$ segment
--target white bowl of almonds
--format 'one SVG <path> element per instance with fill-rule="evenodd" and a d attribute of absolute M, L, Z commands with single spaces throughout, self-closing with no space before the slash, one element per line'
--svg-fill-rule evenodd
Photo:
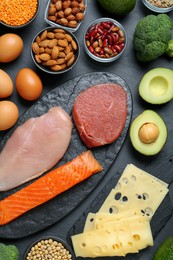
<path fill-rule="evenodd" d="M 64 73 L 72 69 L 77 62 L 79 58 L 80 53 L 80 49 L 78 41 L 74 34 L 68 31 L 69 30 L 62 29 L 58 27 L 47 27 L 41 31 L 36 35 L 32 41 L 31 46 L 31 56 L 36 66 L 43 71 L 52 74 L 59 74 Z"/>
<path fill-rule="evenodd" d="M 24 255 L 24 260 L 44 259 L 63 259 L 74 260 L 75 258 L 74 253 L 69 245 L 63 239 L 53 236 L 46 236 L 40 239 L 39 239 L 31 244 L 27 249 Z"/>
<path fill-rule="evenodd" d="M 68 29 L 69 31 L 74 32 L 78 30 L 81 24 L 84 19 L 87 5 L 87 0 L 49 0 L 46 9 L 44 18 L 47 23 L 52 26 L 57 26 L 64 29 Z"/>

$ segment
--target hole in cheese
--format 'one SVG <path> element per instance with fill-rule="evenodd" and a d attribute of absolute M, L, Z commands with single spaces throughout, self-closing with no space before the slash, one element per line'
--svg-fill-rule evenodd
<path fill-rule="evenodd" d="M 83 242 L 81 245 L 81 247 L 86 247 L 86 243 Z"/>
<path fill-rule="evenodd" d="M 100 255 L 102 251 L 102 248 L 98 247 L 100 246 L 95 246 L 94 249 L 95 255 Z"/>
<path fill-rule="evenodd" d="M 91 224 L 94 220 L 94 218 L 91 218 L 90 220 Z"/>
<path fill-rule="evenodd" d="M 140 236 L 138 234 L 134 234 L 133 237 L 133 238 L 135 241 L 139 241 L 140 240 Z"/>
<path fill-rule="evenodd" d="M 136 180 L 136 176 L 135 175 L 131 175 L 131 180 L 135 182 Z"/>
<path fill-rule="evenodd" d="M 114 206 L 111 206 L 109 209 L 109 213 L 118 213 L 118 209 Z"/>
<path fill-rule="evenodd" d="M 122 178 L 122 182 L 125 184 L 128 184 L 128 179 L 126 178 Z"/>
<path fill-rule="evenodd" d="M 119 191 L 118 193 L 116 193 L 114 198 L 116 199 L 114 200 L 120 200 L 121 196 L 121 193 Z"/>
<path fill-rule="evenodd" d="M 113 244 L 112 247 L 115 251 L 116 250 L 120 248 L 120 245 L 118 244 Z"/>
<path fill-rule="evenodd" d="M 128 242 L 128 246 L 131 247 L 133 246 L 133 243 L 132 242 Z"/>

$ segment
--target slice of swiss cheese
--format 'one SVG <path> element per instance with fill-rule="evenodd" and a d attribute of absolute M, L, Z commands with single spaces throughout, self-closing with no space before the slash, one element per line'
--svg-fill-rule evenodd
<path fill-rule="evenodd" d="M 121 245 L 118 238 L 117 232 L 115 231 L 104 229 L 93 230 L 83 233 L 78 234 L 71 237 L 73 245 L 73 247 L 76 257 L 80 256 L 81 257 L 89 257 L 93 258 L 103 256 L 124 256 L 124 254 L 122 250 Z"/>
<path fill-rule="evenodd" d="M 136 215 L 141 215 L 141 212 L 136 208 L 131 209 L 117 214 L 113 214 L 101 212 L 93 213 L 88 213 L 85 223 L 84 227 L 83 232 L 86 232 L 94 229 L 98 229 L 100 224 L 104 222 L 119 220 L 125 218 L 130 217 Z"/>
<path fill-rule="evenodd" d="M 138 168 L 132 164 L 129 164 L 125 169 L 116 186 L 110 193 L 100 208 L 99 212 L 112 213 L 116 214 L 130 209 L 137 208 L 141 211 L 142 214 L 147 216 L 151 219 L 157 209 L 165 197 L 168 192 L 168 184 L 164 182 L 144 171 Z"/>
<path fill-rule="evenodd" d="M 148 218 L 141 216 L 134 216 L 130 218 L 125 218 L 121 220 L 117 221 L 112 221 L 103 223 L 101 228 L 86 232 L 72 236 L 72 240 L 73 246 L 76 256 L 87 257 L 96 258 L 94 257 L 113 256 L 124 256 L 129 253 L 137 253 L 141 249 L 145 248 L 145 247 L 153 245 L 153 240 L 149 222 Z"/>

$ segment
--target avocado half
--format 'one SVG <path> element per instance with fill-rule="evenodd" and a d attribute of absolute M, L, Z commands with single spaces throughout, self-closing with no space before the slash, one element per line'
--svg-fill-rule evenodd
<path fill-rule="evenodd" d="M 136 150 L 142 154 L 147 155 L 154 155 L 158 153 L 163 147 L 166 142 L 167 138 L 167 127 L 165 123 L 161 117 L 155 112 L 151 110 L 145 110 L 145 111 L 136 117 L 133 121 L 130 127 L 130 136 L 131 142 L 133 146 Z M 140 130 L 141 132 L 143 126 L 147 128 L 147 125 L 154 126 L 154 132 L 156 132 L 155 129 L 157 129 L 157 131 L 156 140 L 151 140 L 151 142 L 148 141 L 146 142 L 140 138 Z M 145 129 L 146 135 L 143 136 L 147 136 L 147 132 Z"/>
<path fill-rule="evenodd" d="M 173 98 L 173 70 L 165 68 L 156 68 L 147 72 L 143 77 L 140 82 L 139 87 L 139 93 L 140 97 L 149 103 L 154 104 L 161 104 L 165 103 L 169 101 Z"/>

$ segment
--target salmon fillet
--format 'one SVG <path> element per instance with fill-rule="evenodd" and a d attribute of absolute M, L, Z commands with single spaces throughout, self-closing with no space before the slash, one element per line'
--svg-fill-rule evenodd
<path fill-rule="evenodd" d="M 31 184 L 8 197 L 1 201 L 0 202 L 0 225 L 4 225 L 15 219 L 26 212 L 44 203 L 70 188 L 75 185 L 91 176 L 93 174 L 98 172 L 102 170 L 102 168 L 98 161 L 96 160 L 90 151 L 86 151 L 81 154 L 77 157 L 71 161 L 51 171 L 45 175 L 41 177 Z"/>

